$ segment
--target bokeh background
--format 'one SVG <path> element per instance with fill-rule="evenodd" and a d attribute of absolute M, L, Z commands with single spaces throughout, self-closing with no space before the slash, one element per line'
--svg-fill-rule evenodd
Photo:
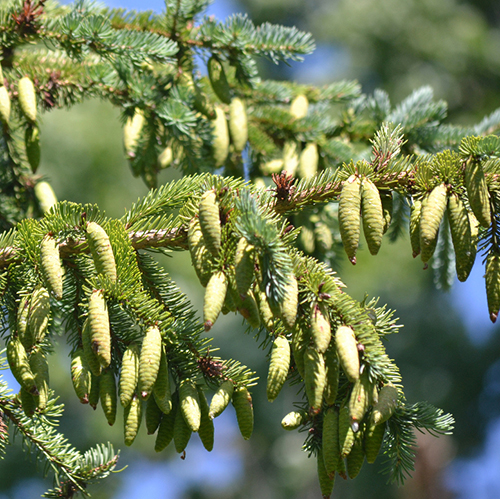
<path fill-rule="evenodd" d="M 434 288 L 431 270 L 423 271 L 421 262 L 412 259 L 407 237 L 393 245 L 385 242 L 377 258 L 362 251 L 354 268 L 346 262 L 337 269 L 353 297 L 377 296 L 395 310 L 404 328 L 388 344 L 388 351 L 400 367 L 408 401 L 427 400 L 456 416 L 456 429 L 452 437 L 418 436 L 417 470 L 402 488 L 386 484 L 382 462 L 365 466 L 355 481 L 336 481 L 333 498 L 404 499 L 496 499 L 500 497 L 500 329 L 489 322 L 480 257 L 467 283 L 457 283 L 448 294 Z M 257 24 L 268 20 L 312 32 L 318 49 L 303 62 L 277 66 L 260 60 L 262 77 L 322 84 L 345 78 L 358 78 L 366 94 L 382 87 L 395 104 L 421 85 L 432 85 L 436 96 L 449 102 L 449 121 L 457 123 L 474 123 L 500 106 L 500 3 L 494 0 L 264 0 L 215 0 L 206 14 L 222 19 L 236 12 L 246 12 Z M 109 428 L 102 412 L 79 404 L 70 385 L 68 350 L 62 339 L 50 367 L 52 384 L 66 406 L 61 430 L 81 450 L 108 439 L 122 452 L 117 469 L 127 468 L 88 490 L 97 499 L 186 499 L 267 498 L 307 499 L 320 497 L 315 461 L 301 451 L 304 434 L 283 432 L 279 423 L 297 398 L 296 389 L 287 387 L 273 404 L 267 403 L 263 383 L 253 390 L 256 427 L 250 442 L 240 438 L 232 408 L 215 420 L 216 442 L 211 454 L 203 449 L 196 435 L 191 439 L 184 462 L 171 448 L 158 455 L 154 451 L 154 437 L 146 436 L 144 428 L 132 448 L 124 448 L 119 413 L 115 427 Z M 59 199 L 96 203 L 111 216 L 120 216 L 147 188 L 131 175 L 122 149 L 122 130 L 117 110 L 99 101 L 88 101 L 71 109 L 44 114 L 42 126 L 42 160 L 39 172 L 50 180 Z M 19 438 L 8 450 L 8 457 L 0 464 L 0 499 L 38 498 L 50 485 L 41 478 L 36 462 L 27 460 Z M 212 331 L 223 356 L 238 358 L 265 380 L 267 373 L 264 355 L 254 338 L 244 334 L 240 319 L 233 315 L 221 317 Z M 175 253 L 162 259 L 165 266 L 198 310 L 204 293 L 193 272 L 187 254 Z M 165 4 L 159 0 L 108 0 L 106 6 L 162 12 Z M 165 171 L 162 182 L 175 178 L 176 172 Z"/>

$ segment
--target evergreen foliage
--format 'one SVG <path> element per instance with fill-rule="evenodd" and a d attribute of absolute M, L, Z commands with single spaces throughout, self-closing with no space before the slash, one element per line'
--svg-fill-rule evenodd
<path fill-rule="evenodd" d="M 390 479 L 400 482 L 413 470 L 414 429 L 447 435 L 453 429 L 453 417 L 426 403 L 407 404 L 398 365 L 386 354 L 383 339 L 399 330 L 392 310 L 372 299 L 360 302 L 349 296 L 333 268 L 345 246 L 352 263 L 359 248 L 361 219 L 370 251 L 376 252 L 385 231 L 392 242 L 406 232 L 411 211 L 420 203 L 414 252 L 434 269 L 438 286 L 448 286 L 455 271 L 465 280 L 478 250 L 486 261 L 486 286 L 491 320 L 496 321 L 500 306 L 499 152 L 500 112 L 496 111 L 475 126 L 463 127 L 444 124 L 447 103 L 434 100 L 430 87 L 419 88 L 395 107 L 384 92 L 363 95 L 357 83 L 345 81 L 322 87 L 259 80 L 254 57 L 263 56 L 274 62 L 298 60 L 315 48 L 311 36 L 296 29 L 266 24 L 257 27 L 245 16 L 233 16 L 223 22 L 202 16 L 207 0 L 167 0 L 164 14 L 112 11 L 85 0 L 64 7 L 50 1 L 4 1 L 0 10 L 3 83 L 0 171 L 0 297 L 3 314 L 0 332 L 6 343 L 10 369 L 21 381 L 21 393 L 13 395 L 2 381 L 0 388 L 0 453 L 8 452 L 8 426 L 23 437 L 26 451 L 47 462 L 44 472 L 53 471 L 55 484 L 45 497 L 72 497 L 89 483 L 107 477 L 119 457 L 110 446 L 100 444 L 81 455 L 56 429 L 63 409 L 50 389 L 48 403 L 41 405 L 42 370 L 32 361 L 39 352 L 50 356 L 54 337 L 65 334 L 74 359 L 83 359 L 72 377 L 85 401 L 95 406 L 98 392 L 107 415 L 116 410 L 115 378 L 135 393 L 126 409 L 125 442 L 130 446 L 139 427 L 142 403 L 152 396 L 161 411 L 156 411 L 162 435 L 155 447 L 162 448 L 164 436 L 172 434 L 178 453 L 185 449 L 193 428 L 206 435 L 198 394 L 231 381 L 241 434 L 248 439 L 254 425 L 250 389 L 257 382 L 255 373 L 237 360 L 215 357 L 216 342 L 205 335 L 220 313 L 240 312 L 265 349 L 280 335 L 290 342 L 292 361 L 284 364 L 289 381 L 305 387 L 299 406 L 306 414 L 298 428 L 309 430 L 304 449 L 323 456 L 323 420 L 328 408 L 339 413 L 337 473 L 345 477 L 344 463 L 354 442 L 370 435 L 374 407 L 387 415 L 383 452 Z M 141 177 L 151 190 L 119 219 L 108 218 L 97 206 L 62 201 L 46 209 L 26 131 L 38 127 L 25 103 L 36 97 L 35 113 L 62 108 L 96 95 L 122 110 L 126 152 L 133 175 Z M 200 324 L 189 301 L 153 257 L 155 252 L 188 251 L 205 291 L 204 324 Z M 56 240 L 64 270 L 62 298 L 51 293 L 40 247 L 47 234 Z M 229 102 L 237 96 L 247 104 L 239 118 L 249 125 L 243 153 L 226 140 Z M 128 347 L 141 349 L 138 372 L 123 381 L 122 361 Z M 157 176 L 162 168 L 178 168 L 185 176 L 157 188 Z M 209 64 L 212 57 L 219 63 L 218 81 L 200 75 L 197 64 Z M 35 96 L 24 95 L 17 83 L 26 76 L 34 83 Z M 354 351 L 335 334 L 342 327 L 351 329 Z M 387 385 L 398 393 L 392 402 L 382 402 Z M 317 334 L 329 334 L 325 351 L 318 349 Z M 89 222 L 102 228 L 90 241 Z M 323 328 L 315 327 L 318 309 L 324 317 Z M 372 185 L 373 202 L 361 202 Z M 308 157 L 305 152 L 312 143 L 319 153 Z M 149 340 L 152 328 L 159 331 L 160 340 Z M 152 382 L 152 393 L 138 388 Z M 461 211 L 449 201 L 454 195 Z"/>

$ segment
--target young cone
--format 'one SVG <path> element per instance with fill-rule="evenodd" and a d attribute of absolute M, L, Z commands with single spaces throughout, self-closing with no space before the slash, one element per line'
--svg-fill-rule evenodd
<path fill-rule="evenodd" d="M 42 273 L 49 289 L 58 300 L 62 299 L 63 289 L 63 271 L 58 246 L 54 238 L 50 236 L 46 236 L 42 241 L 41 246 L 41 261 L 40 259 Z"/>
<path fill-rule="evenodd" d="M 226 295 L 228 284 L 224 271 L 219 271 L 212 275 L 207 285 L 204 297 L 204 306 L 203 310 L 204 316 L 204 326 L 206 331 L 209 331 L 212 327 L 217 319 L 223 307 Z"/>
<path fill-rule="evenodd" d="M 139 376 L 139 360 L 140 350 L 138 345 L 132 342 L 127 348 L 123 354 L 122 363 L 119 381 L 119 388 L 120 402 L 123 407 L 125 407 L 129 405 L 136 390 Z"/>
<path fill-rule="evenodd" d="M 359 177 L 352 175 L 349 179 L 344 182 L 340 196 L 338 212 L 339 216 L 339 227 L 343 244 L 348 257 L 352 264 L 356 264 L 356 254 L 359 243 L 360 229 L 361 193 Z"/>
<path fill-rule="evenodd" d="M 308 111 L 309 103 L 308 98 L 303 94 L 298 94 L 292 101 L 290 108 L 290 114 L 296 119 L 300 119 L 306 116 Z"/>
<path fill-rule="evenodd" d="M 235 152 L 242 152 L 246 145 L 248 138 L 248 132 L 246 108 L 244 102 L 236 97 L 231 100 L 229 111 L 229 127 Z"/>
<path fill-rule="evenodd" d="M 107 369 L 101 374 L 99 383 L 100 397 L 101 405 L 109 425 L 112 426 L 114 423 L 116 418 L 117 404 L 117 398 L 115 377 L 111 369 Z"/>
<path fill-rule="evenodd" d="M 143 400 L 147 400 L 151 394 L 158 375 L 161 357 L 162 347 L 162 340 L 160 331 L 156 325 L 147 328 L 144 336 L 139 359 L 139 375 L 138 382 L 139 394 Z"/>
<path fill-rule="evenodd" d="M 35 123 L 37 119 L 37 112 L 36 95 L 35 88 L 33 83 L 29 77 L 24 77 L 19 80 L 18 85 L 18 98 L 20 107 L 22 112 L 25 116 L 31 123 Z"/>
<path fill-rule="evenodd" d="M 361 192 L 363 224 L 364 234 L 369 250 L 372 255 L 376 255 L 380 249 L 385 223 L 384 214 L 381 200 L 379 192 L 377 188 L 370 179 L 364 178 L 361 185 Z"/>
<path fill-rule="evenodd" d="M 323 499 L 327 499 L 330 498 L 334 485 L 334 476 L 328 475 L 324 464 L 324 460 L 323 449 L 320 447 L 317 454 L 317 470 L 320 487 Z"/>
<path fill-rule="evenodd" d="M 486 272 L 485 276 L 487 299 L 489 312 L 491 321 L 495 323 L 497 319 L 500 308 L 500 254 L 491 253 L 487 258 L 486 263 Z"/>
<path fill-rule="evenodd" d="M 29 363 L 31 370 L 34 376 L 35 382 L 38 392 L 38 396 L 35 397 L 39 411 L 44 411 L 47 405 L 49 394 L 49 369 L 47 359 L 42 350 L 39 348 L 30 354 Z"/>
<path fill-rule="evenodd" d="M 305 389 L 307 397 L 312 413 L 317 414 L 320 412 L 323 400 L 323 395 L 326 382 L 326 373 L 323 355 L 313 347 L 310 346 L 306 348 L 304 355 L 305 385 Z"/>
<path fill-rule="evenodd" d="M 37 395 L 38 393 L 34 375 L 30 367 L 26 351 L 20 340 L 15 337 L 11 337 L 10 341 L 7 344 L 7 358 L 12 374 L 22 387 L 28 392 L 33 395 Z"/>
<path fill-rule="evenodd" d="M 78 397 L 81 403 L 86 404 L 89 402 L 89 398 L 91 379 L 91 373 L 84 360 L 84 355 L 83 348 L 79 348 L 71 355 L 71 373 L 73 386 Z"/>
<path fill-rule="evenodd" d="M 106 301 L 101 290 L 94 290 L 89 297 L 88 312 L 88 324 L 91 348 L 98 360 L 100 365 L 104 368 L 109 367 L 111 360 L 111 339 L 109 317 Z"/>
<path fill-rule="evenodd" d="M 347 326 L 340 326 L 337 330 L 335 336 L 335 341 L 338 357 L 345 374 L 351 382 L 355 382 L 359 377 L 359 372 L 360 368 L 359 357 L 357 346 L 357 342 L 353 330 Z"/>
<path fill-rule="evenodd" d="M 234 385 L 232 381 L 226 380 L 220 385 L 218 389 L 213 396 L 210 404 L 209 411 L 209 415 L 211 419 L 213 419 L 221 414 L 225 409 L 231 400 L 233 395 L 234 389 Z"/>
<path fill-rule="evenodd" d="M 214 424 L 212 419 L 209 414 L 209 408 L 207 400 L 205 395 L 203 391 L 200 386 L 197 386 L 198 394 L 200 405 L 201 416 L 200 421 L 200 426 L 198 432 L 201 441 L 205 449 L 209 452 L 213 451 L 214 439 Z"/>
<path fill-rule="evenodd" d="M 273 343 L 267 380 L 267 395 L 268 401 L 273 402 L 276 398 L 281 390 L 287 378 L 290 364 L 290 346 L 288 340 L 283 336 L 277 336 Z"/>
<path fill-rule="evenodd" d="M 197 432 L 200 426 L 201 416 L 200 403 L 196 386 L 190 379 L 185 379 L 181 381 L 179 388 L 179 406 L 187 425 L 193 432 Z"/>
<path fill-rule="evenodd" d="M 289 413 L 282 419 L 281 424 L 282 428 L 288 431 L 294 430 L 298 428 L 307 421 L 308 415 L 306 411 L 293 411 Z"/>
<path fill-rule="evenodd" d="M 234 390 L 232 402 L 236 412 L 238 425 L 241 434 L 245 440 L 249 439 L 253 433 L 254 419 L 252 399 L 251 395 L 246 387 L 241 387 Z"/>
<path fill-rule="evenodd" d="M 378 402 L 374 405 L 371 416 L 371 422 L 376 425 L 381 424 L 388 420 L 392 415 L 397 407 L 398 399 L 398 390 L 393 384 L 389 383 L 382 387 L 379 393 Z"/>
<path fill-rule="evenodd" d="M 212 145 L 213 149 L 213 156 L 216 168 L 222 166 L 225 162 L 229 153 L 229 130 L 224 110 L 217 106 L 215 109 L 216 116 L 213 122 L 213 141 Z"/>
<path fill-rule="evenodd" d="M 331 330 L 330 323 L 327 316 L 324 315 L 319 307 L 316 306 L 313 310 L 310 321 L 311 323 L 311 335 L 318 351 L 322 353 L 325 353 L 330 343 L 331 337 Z"/>
<path fill-rule="evenodd" d="M 421 250 L 420 245 L 420 221 L 422 209 L 422 200 L 418 199 L 414 199 L 411 206 L 409 228 L 413 259 L 414 258 L 419 255 Z"/>
<path fill-rule="evenodd" d="M 466 162 L 464 176 L 469 202 L 473 212 L 479 222 L 483 227 L 488 228 L 491 224 L 491 220 L 490 197 L 483 169 L 480 162 L 472 158 Z"/>
<path fill-rule="evenodd" d="M 448 200 L 448 216 L 450 228 L 455 254 L 457 276 L 460 282 L 464 282 L 471 272 L 476 256 L 476 245 L 472 237 L 469 217 L 464 202 L 455 194 L 451 194 Z"/>
<path fill-rule="evenodd" d="M 445 184 L 440 184 L 431 191 L 426 200 L 422 208 L 420 223 L 420 239 L 421 259 L 426 264 L 432 256 L 436 246 L 439 227 L 447 205 L 447 188 Z"/>
<path fill-rule="evenodd" d="M 131 446 L 134 441 L 136 437 L 141 424 L 142 418 L 142 404 L 140 398 L 136 395 L 134 395 L 130 403 L 124 410 L 124 442 L 126 446 Z"/>
<path fill-rule="evenodd" d="M 221 101 L 226 104 L 231 104 L 231 91 L 227 79 L 224 68 L 219 59 L 214 56 L 211 56 L 207 64 L 209 78 L 212 88 L 214 92 Z"/>
<path fill-rule="evenodd" d="M 204 193 L 201 199 L 199 207 L 199 216 L 200 226 L 206 246 L 210 252 L 215 257 L 217 257 L 220 251 L 221 243 L 221 227 L 219 215 L 219 206 L 216 200 L 216 195 L 215 191 L 211 190 Z"/>
<path fill-rule="evenodd" d="M 116 269 L 115 260 L 109 237 L 103 228 L 95 222 L 88 222 L 86 229 L 86 237 L 98 274 L 102 274 L 112 282 L 116 282 Z"/>

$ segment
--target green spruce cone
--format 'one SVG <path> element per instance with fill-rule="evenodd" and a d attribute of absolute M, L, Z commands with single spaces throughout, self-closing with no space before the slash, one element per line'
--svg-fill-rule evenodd
<path fill-rule="evenodd" d="M 91 371 L 91 379 L 89 395 L 89 405 L 95 410 L 99 402 L 100 394 L 100 376 L 95 376 Z"/>
<path fill-rule="evenodd" d="M 367 462 L 371 464 L 375 462 L 376 459 L 379 454 L 383 441 L 385 430 L 385 424 L 379 424 L 377 425 L 373 424 L 369 425 L 365 431 L 364 438 L 364 451 L 366 456 Z"/>
<path fill-rule="evenodd" d="M 33 339 L 28 329 L 28 319 L 30 310 L 30 306 L 32 295 L 22 295 L 19 304 L 17 312 L 17 319 L 16 323 L 17 327 L 17 334 L 19 338 L 25 349 L 29 349 L 33 344 Z"/>
<path fill-rule="evenodd" d="M 50 298 L 47 289 L 43 287 L 38 287 L 33 293 L 31 298 L 27 326 L 27 336 L 32 339 L 33 343 L 36 344 L 40 343 L 45 338 L 50 320 Z"/>
<path fill-rule="evenodd" d="M 103 410 L 109 425 L 112 426 L 114 423 L 116 418 L 117 404 L 117 398 L 115 377 L 113 372 L 111 369 L 107 369 L 101 373 L 99 383 L 100 399 Z"/>
<path fill-rule="evenodd" d="M 421 258 L 424 263 L 427 263 L 434 253 L 437 242 L 438 232 L 440 224 L 445 212 L 447 204 L 447 186 L 444 184 L 440 184 L 431 191 L 422 207 L 420 222 L 420 238 Z"/>
<path fill-rule="evenodd" d="M 94 222 L 88 222 L 86 229 L 86 236 L 89 247 L 96 269 L 97 273 L 103 275 L 112 282 L 116 282 L 116 268 L 114 255 L 109 238 L 105 230 L 101 226 Z"/>
<path fill-rule="evenodd" d="M 241 153 L 245 148 L 248 138 L 248 129 L 246 108 L 244 102 L 236 97 L 231 100 L 229 111 L 229 128 L 235 152 L 236 151 Z"/>
<path fill-rule="evenodd" d="M 149 397 L 146 404 L 146 413 L 145 417 L 146 427 L 148 435 L 151 435 L 155 433 L 159 426 L 162 418 L 163 417 L 163 413 L 156 403 L 155 397 Z"/>
<path fill-rule="evenodd" d="M 39 348 L 30 354 L 29 359 L 29 364 L 34 377 L 36 386 L 39 394 L 35 397 L 38 409 L 43 412 L 46 408 L 49 396 L 49 368 L 46 356 L 42 350 Z"/>
<path fill-rule="evenodd" d="M 309 105 L 309 101 L 306 95 L 302 94 L 298 94 L 292 101 L 290 107 L 290 114 L 296 119 L 301 119 L 307 115 Z"/>
<path fill-rule="evenodd" d="M 0 88 L 0 119 L 5 127 L 8 127 L 10 118 L 11 106 L 11 102 L 9 93 L 6 87 L 2 85 Z"/>
<path fill-rule="evenodd" d="M 306 395 L 311 409 L 310 410 L 312 413 L 317 414 L 321 411 L 323 400 L 323 395 L 326 383 L 326 370 L 323 355 L 313 347 L 310 346 L 306 348 L 304 355 L 305 387 Z"/>
<path fill-rule="evenodd" d="M 35 414 L 37 407 L 37 400 L 35 396 L 28 391 L 23 387 L 21 386 L 19 393 L 19 397 L 21 402 L 22 408 L 26 416 L 30 418 Z"/>
<path fill-rule="evenodd" d="M 181 453 L 184 451 L 188 444 L 192 434 L 192 430 L 191 429 L 186 422 L 181 409 L 178 405 L 175 412 L 174 427 L 173 436 L 175 448 L 177 453 Z"/>
<path fill-rule="evenodd" d="M 212 327 L 217 319 L 223 307 L 227 291 L 228 284 L 226 276 L 223 271 L 218 271 L 212 275 L 207 285 L 204 297 L 204 308 L 203 306 L 204 324 L 205 330 L 209 331 Z"/>
<path fill-rule="evenodd" d="M 291 431 L 297 429 L 302 425 L 308 420 L 308 415 L 306 411 L 300 410 L 302 411 L 292 411 L 289 413 L 282 419 L 281 424 L 282 428 L 288 431 Z"/>
<path fill-rule="evenodd" d="M 236 250 L 234 262 L 235 268 L 235 274 L 236 286 L 239 294 L 243 299 L 248 292 L 252 284 L 254 276 L 254 257 L 255 249 L 252 244 L 248 244 L 246 239 L 243 236 L 238 242 Z"/>
<path fill-rule="evenodd" d="M 155 445 L 155 451 L 160 452 L 168 446 L 172 440 L 174 436 L 174 428 L 177 410 L 174 406 L 171 411 L 163 416 L 160 423 L 157 434 Z"/>
<path fill-rule="evenodd" d="M 294 275 L 290 275 L 287 283 L 285 286 L 284 292 L 285 296 L 279 307 L 280 318 L 282 319 L 283 323 L 288 330 L 293 330 L 297 316 L 298 302 L 298 283 L 296 278 Z"/>
<path fill-rule="evenodd" d="M 84 323 L 82 329 L 82 343 L 84 355 L 84 359 L 91 373 L 95 376 L 100 376 L 102 371 L 102 367 L 92 347 L 89 324 L 88 318 Z"/>
<path fill-rule="evenodd" d="M 188 244 L 192 263 L 198 278 L 202 286 L 206 287 L 212 274 L 212 263 L 213 258 L 206 246 L 198 217 L 194 217 L 189 223 L 188 234 Z"/>
<path fill-rule="evenodd" d="M 381 424 L 388 420 L 393 414 L 396 409 L 398 402 L 398 390 L 392 383 L 385 384 L 379 392 L 377 404 L 374 404 L 371 416 L 371 422 L 376 425 Z"/>
<path fill-rule="evenodd" d="M 33 395 L 38 395 L 37 385 L 36 384 L 34 375 L 30 367 L 26 350 L 19 338 L 11 337 L 7 345 L 7 358 L 12 374 L 21 386 L 28 392 Z"/>
<path fill-rule="evenodd" d="M 258 329 L 260 326 L 260 315 L 259 308 L 252 291 L 250 289 L 245 297 L 241 301 L 241 302 L 237 308 L 238 312 L 246 319 L 250 326 L 254 329 Z"/>
<path fill-rule="evenodd" d="M 315 344 L 318 351 L 322 353 L 325 353 L 330 343 L 331 337 L 331 330 L 330 323 L 327 316 L 324 315 L 321 310 L 317 305 L 312 311 L 310 320 L 311 326 L 311 336 Z"/>
<path fill-rule="evenodd" d="M 188 379 L 185 379 L 181 381 L 179 388 L 179 406 L 186 423 L 191 430 L 196 433 L 199 429 L 201 420 L 201 414 L 200 403 L 196 386 L 192 380 Z"/>
<path fill-rule="evenodd" d="M 143 340 L 139 360 L 139 371 L 138 386 L 139 394 L 143 400 L 147 400 L 153 391 L 154 386 L 157 379 L 161 359 L 162 349 L 162 340 L 160 331 L 156 325 L 147 327 Z"/>
<path fill-rule="evenodd" d="M 84 351 L 81 347 L 74 351 L 71 357 L 71 372 L 73 387 L 81 403 L 86 404 L 89 402 L 89 398 L 91 379 L 91 373 L 84 359 Z"/>
<path fill-rule="evenodd" d="M 94 290 L 89 297 L 88 308 L 88 324 L 91 348 L 98 360 L 103 369 L 107 367 L 111 364 L 111 336 L 108 309 L 104 295 L 101 290 Z"/>
<path fill-rule="evenodd" d="M 358 380 L 354 383 L 349 400 L 349 411 L 351 424 L 353 431 L 358 432 L 360 423 L 364 417 L 368 409 L 370 401 L 370 393 L 372 388 L 365 370 Z"/>
<path fill-rule="evenodd" d="M 264 291 L 260 290 L 259 286 L 255 284 L 254 289 L 254 296 L 257 302 L 260 318 L 260 322 L 265 326 L 268 331 L 272 330 L 274 326 L 274 316 Z"/>
<path fill-rule="evenodd" d="M 209 413 L 209 406 L 205 394 L 199 385 L 197 386 L 198 394 L 200 405 L 201 416 L 200 421 L 200 426 L 198 432 L 201 441 L 205 449 L 209 452 L 213 451 L 214 439 L 214 424 L 212 419 Z"/>
<path fill-rule="evenodd" d="M 200 226 L 206 246 L 212 255 L 216 258 L 219 254 L 221 246 L 221 226 L 219 214 L 219 206 L 216 197 L 215 191 L 211 190 L 206 192 L 205 192 L 201 198 L 199 208 L 199 216 Z"/>
<path fill-rule="evenodd" d="M 482 227 L 488 228 L 491 224 L 491 218 L 490 197 L 483 169 L 481 163 L 477 160 L 471 158 L 466 162 L 465 167 L 464 177 L 470 206 L 474 214 Z"/>
<path fill-rule="evenodd" d="M 213 122 L 213 140 L 212 144 L 215 167 L 221 167 L 225 162 L 229 153 L 229 145 L 230 141 L 229 136 L 229 131 L 225 113 L 223 109 L 217 106 L 215 109 L 216 116 Z"/>
<path fill-rule="evenodd" d="M 356 338 L 352 329 L 347 326 L 340 326 L 335 333 L 335 341 L 338 357 L 343 370 L 347 377 L 351 382 L 355 382 L 359 377 L 360 364 Z"/>
<path fill-rule="evenodd" d="M 235 389 L 233 394 L 232 403 L 235 409 L 237 418 L 238 426 L 241 434 L 245 440 L 249 439 L 253 433 L 254 419 L 252 399 L 251 395 L 246 387 L 240 387 Z"/>
<path fill-rule="evenodd" d="M 361 193 L 361 188 L 360 179 L 353 175 L 349 179 L 344 182 L 340 196 L 338 212 L 339 214 L 339 227 L 343 245 L 348 257 L 352 264 L 356 264 L 356 253 L 359 245 L 360 227 Z"/>
<path fill-rule="evenodd" d="M 212 419 L 220 415 L 225 409 L 228 405 L 232 398 L 234 390 L 234 385 L 232 381 L 226 380 L 221 384 L 216 392 L 213 396 L 209 408 L 209 415 L 211 419 Z"/>
<path fill-rule="evenodd" d="M 154 395 L 162 411 L 166 413 L 170 412 L 172 406 L 171 395 L 170 376 L 166 354 L 162 348 L 160 363 L 156 381 L 153 390 Z"/>
<path fill-rule="evenodd" d="M 224 68 L 222 64 L 219 59 L 215 56 L 211 56 L 207 64 L 208 74 L 211 85 L 214 92 L 221 101 L 226 104 L 231 104 L 231 91 L 227 79 Z"/>
<path fill-rule="evenodd" d="M 305 146 L 300 155 L 298 168 L 297 173 L 299 177 L 304 179 L 308 179 L 316 175 L 318 170 L 318 165 L 319 157 L 317 143 L 311 142 Z"/>
<path fill-rule="evenodd" d="M 339 380 L 339 362 L 336 350 L 333 346 L 327 350 L 324 355 L 325 360 L 326 378 L 326 384 L 324 394 L 324 399 L 327 405 L 330 406 L 334 405 L 337 397 Z"/>
<path fill-rule="evenodd" d="M 51 186 L 48 182 L 38 182 L 35 186 L 35 194 L 39 204 L 40 210 L 44 213 L 48 212 L 56 203 L 57 205 L 57 199 L 53 190 Z"/>
<path fill-rule="evenodd" d="M 339 436 L 339 411 L 334 407 L 329 407 L 324 414 L 322 434 L 322 442 L 324 465 L 328 476 L 333 477 L 339 466 L 340 457 Z"/>
<path fill-rule="evenodd" d="M 351 451 L 352 447 L 354 443 L 354 433 L 351 424 L 350 413 L 348 405 L 343 405 L 340 410 L 339 415 L 339 446 L 341 458 L 344 459 Z"/>
<path fill-rule="evenodd" d="M 346 458 L 346 465 L 348 477 L 352 479 L 356 478 L 360 471 L 362 467 L 364 460 L 365 455 L 363 449 L 363 441 L 360 436 L 356 436 L 351 451 Z"/>
<path fill-rule="evenodd" d="M 413 258 L 419 255 L 421 250 L 420 245 L 420 221 L 422 209 L 423 204 L 421 199 L 415 199 L 411 205 L 410 218 L 409 228 L 410 236 L 410 240 L 413 254 Z"/>
<path fill-rule="evenodd" d="M 317 456 L 317 469 L 318 477 L 320 485 L 321 492 L 323 499 L 327 499 L 330 498 L 334 485 L 334 475 L 330 477 L 326 471 L 324 463 L 324 456 L 323 449 L 319 446 Z"/>
<path fill-rule="evenodd" d="M 49 290 L 58 300 L 62 300 L 63 288 L 63 269 L 58 246 L 55 239 L 51 236 L 47 235 L 41 242 L 40 251 L 40 263 L 43 276 Z"/>
<path fill-rule="evenodd" d="M 365 238 L 371 255 L 376 255 L 380 248 L 385 225 L 385 221 L 381 198 L 377 188 L 370 179 L 364 178 L 361 185 L 361 204 L 363 219 L 363 226 Z"/>
<path fill-rule="evenodd" d="M 281 390 L 287 378 L 290 364 L 290 346 L 288 340 L 283 336 L 277 336 L 273 343 L 267 380 L 267 395 L 268 401 L 273 402 L 276 398 Z"/>
<path fill-rule="evenodd" d="M 139 362 L 140 350 L 138 345 L 132 342 L 126 349 L 123 355 L 119 381 L 119 388 L 120 402 L 123 407 L 125 407 L 129 405 L 136 391 L 139 375 Z"/>
<path fill-rule="evenodd" d="M 486 271 L 485 278 L 488 307 L 490 316 L 490 320 L 494 323 L 496 322 L 500 308 L 500 254 L 490 253 L 487 258 L 486 263 Z"/>
<path fill-rule="evenodd" d="M 451 194 L 448 200 L 448 216 L 453 244 L 455 252 L 456 268 L 458 278 L 462 283 L 467 279 L 473 267 L 477 251 L 475 241 L 473 241 L 468 213 L 467 209 L 463 201 L 455 194 Z"/>
<path fill-rule="evenodd" d="M 383 233 L 385 234 L 389 228 L 392 220 L 393 204 L 393 199 L 391 191 L 379 191 L 382 204 L 383 215 L 384 219 L 384 224 Z"/>
<path fill-rule="evenodd" d="M 126 446 L 131 446 L 134 441 L 136 437 L 142 421 L 142 403 L 140 399 L 137 395 L 134 395 L 130 403 L 124 410 L 124 442 Z"/>
<path fill-rule="evenodd" d="M 32 81 L 29 77 L 24 77 L 19 80 L 18 85 L 18 99 L 21 110 L 24 115 L 30 123 L 35 123 L 37 119 L 37 111 L 36 94 L 34 85 Z"/>
<path fill-rule="evenodd" d="M 124 148 L 128 158 L 133 159 L 136 155 L 136 151 L 137 147 L 145 121 L 145 118 L 142 110 L 136 109 L 132 118 L 128 118 L 123 131 L 123 138 Z"/>

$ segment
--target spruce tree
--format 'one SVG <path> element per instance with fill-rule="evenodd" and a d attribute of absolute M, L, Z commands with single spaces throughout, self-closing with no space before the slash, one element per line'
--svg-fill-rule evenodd
<path fill-rule="evenodd" d="M 447 103 L 435 100 L 430 87 L 419 88 L 397 105 L 382 90 L 366 96 L 355 81 L 341 81 L 322 87 L 259 79 L 256 58 L 265 57 L 276 63 L 301 59 L 315 48 L 311 36 L 294 28 L 265 24 L 256 27 L 247 16 L 235 15 L 223 21 L 204 16 L 208 0 L 167 0 L 163 14 L 108 9 L 87 0 L 64 7 L 48 0 L 3 1 L 0 11 L 1 41 L 0 116 L 2 123 L 0 169 L 0 268 L 1 332 L 6 344 L 1 367 L 10 369 L 22 387 L 16 394 L 0 381 L 0 450 L 7 459 L 11 432 L 21 435 L 25 450 L 43 461 L 55 480 L 45 497 L 68 497 L 87 493 L 86 485 L 108 476 L 117 464 L 118 452 L 109 444 L 99 444 L 82 454 L 57 429 L 64 410 L 50 386 L 48 363 L 56 336 L 68 342 L 72 354 L 68 379 L 81 403 L 102 407 L 109 424 L 115 424 L 117 404 L 124 406 L 124 443 L 131 446 L 139 430 L 157 435 L 151 447 L 159 452 L 171 444 L 182 455 L 194 431 L 209 452 L 213 445 L 213 421 L 232 401 L 243 439 L 252 438 L 254 405 L 268 402 L 251 398 L 257 375 L 237 359 L 218 358 L 210 330 L 221 314 L 240 313 L 268 359 L 267 398 L 275 401 L 285 383 L 297 385 L 297 401 L 281 423 L 285 430 L 305 432 L 304 450 L 317 460 L 322 495 L 329 498 L 336 476 L 354 478 L 365 461 L 383 460 L 390 480 L 401 483 L 413 471 L 415 430 L 447 435 L 453 430 L 453 417 L 428 403 L 407 401 L 397 363 L 388 357 L 383 340 L 400 329 L 393 311 L 375 298 L 353 299 L 334 270 L 344 251 L 353 265 L 359 250 L 376 254 L 382 244 L 409 232 L 413 256 L 432 266 L 438 285 L 449 288 L 455 275 L 466 281 L 477 257 L 486 261 L 485 285 L 491 321 L 496 321 L 500 306 L 500 247 L 498 178 L 500 167 L 499 110 L 470 127 L 445 124 Z M 56 199 L 51 186 L 36 172 L 40 159 L 39 115 L 69 106 L 93 96 L 109 102 L 121 110 L 125 151 L 133 176 L 141 177 L 151 191 L 118 218 L 110 218 L 97 206 Z M 188 299 L 155 258 L 157 252 L 187 251 L 205 294 L 201 323 Z M 176 167 L 183 178 L 158 186 L 158 173 Z"/>

